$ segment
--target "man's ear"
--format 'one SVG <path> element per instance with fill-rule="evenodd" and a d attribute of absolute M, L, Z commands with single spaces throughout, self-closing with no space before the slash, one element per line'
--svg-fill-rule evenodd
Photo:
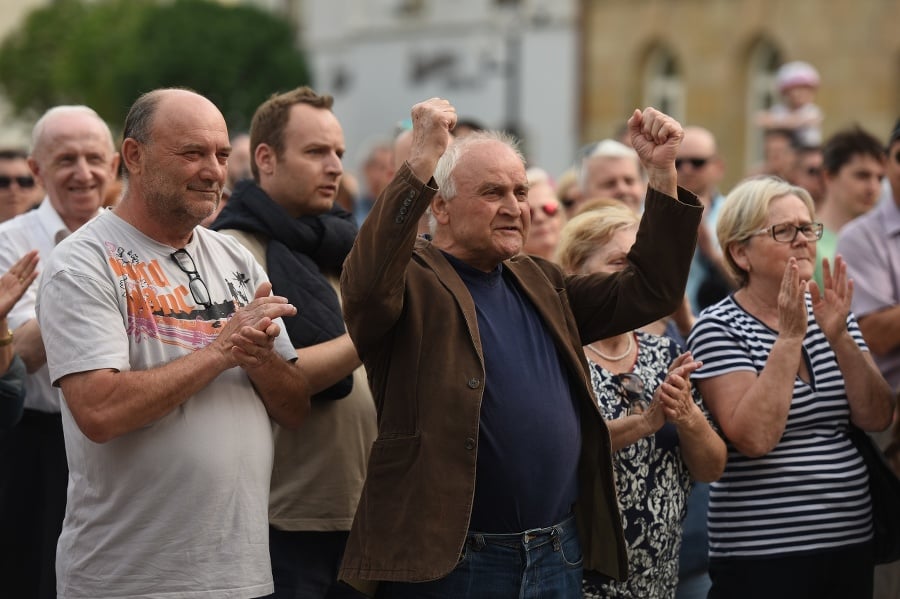
<path fill-rule="evenodd" d="M 445 225 L 449 222 L 448 201 L 439 193 L 433 197 L 431 204 L 431 210 L 435 219 L 438 224 Z"/>
<path fill-rule="evenodd" d="M 277 158 L 274 148 L 265 143 L 259 143 L 254 152 L 253 159 L 257 167 L 260 176 L 265 175 L 270 176 L 274 174 L 276 168 Z"/>
<path fill-rule="evenodd" d="M 141 171 L 141 166 L 144 146 L 132 138 L 126 138 L 122 143 L 119 157 L 122 161 L 126 170 L 131 173 L 137 173 Z M 112 166 L 114 168 L 118 166 L 118 161 L 114 159 Z"/>
<path fill-rule="evenodd" d="M 33 175 L 38 181 L 46 191 L 46 186 L 44 183 L 41 170 L 38 162 L 30 155 L 27 159 L 27 163 L 29 168 Z"/>

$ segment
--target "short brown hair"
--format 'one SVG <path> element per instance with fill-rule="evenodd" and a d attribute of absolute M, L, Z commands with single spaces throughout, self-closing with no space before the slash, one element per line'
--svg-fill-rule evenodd
<path fill-rule="evenodd" d="M 333 103 L 333 97 L 329 95 L 319 95 L 311 87 L 303 86 L 287 92 L 274 94 L 256 109 L 252 119 L 250 130 L 251 170 L 254 180 L 259 181 L 259 172 L 254 158 L 256 149 L 259 145 L 264 143 L 273 148 L 276 157 L 280 157 L 284 150 L 284 130 L 288 122 L 291 108 L 298 104 L 307 104 L 314 107 L 331 110 Z"/>

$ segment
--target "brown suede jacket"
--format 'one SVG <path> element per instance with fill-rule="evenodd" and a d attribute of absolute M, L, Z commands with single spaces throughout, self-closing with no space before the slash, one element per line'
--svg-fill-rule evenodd
<path fill-rule="evenodd" d="M 344 266 L 342 278 L 343 309 L 348 329 L 367 370 L 379 417 L 379 435 L 371 450 L 366 481 L 347 544 L 340 576 L 347 580 L 427 581 L 444 577 L 456 566 L 466 538 L 475 487 L 480 407 L 486 378 L 474 302 L 453 267 L 429 241 L 416 236 L 417 222 L 437 191 L 418 180 L 404 164 L 371 211 Z M 625 543 L 616 499 L 608 431 L 594 400 L 582 345 L 632 329 L 672 313 L 682 300 L 702 210 L 695 196 L 679 188 L 679 201 L 650 189 L 637 240 L 629 255 L 632 266 L 616 275 L 566 276 L 556 264 L 521 254 L 503 263 L 547 325 L 579 405 L 583 440 L 579 468 L 579 497 L 575 508 L 586 567 L 622 580 L 628 574 Z"/>

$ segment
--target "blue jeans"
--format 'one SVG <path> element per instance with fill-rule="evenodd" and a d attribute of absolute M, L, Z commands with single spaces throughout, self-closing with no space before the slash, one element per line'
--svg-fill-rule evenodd
<path fill-rule="evenodd" d="M 379 599 L 562 599 L 577 599 L 581 598 L 582 552 L 573 515 L 559 524 L 549 527 L 511 534 L 486 534 L 475 532 L 469 532 L 458 566 L 448 575 L 436 581 L 416 583 L 382 582 L 377 595 Z"/>

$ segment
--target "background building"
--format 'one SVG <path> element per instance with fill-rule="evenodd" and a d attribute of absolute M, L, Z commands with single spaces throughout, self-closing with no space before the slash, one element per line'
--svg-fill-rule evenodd
<path fill-rule="evenodd" d="M 804 60 L 816 66 L 823 80 L 816 101 L 825 113 L 824 135 L 857 123 L 885 141 L 900 112 L 900 36 L 896 33 L 900 17 L 900 2 L 888 0 L 582 0 L 582 44 L 584 55 L 581 122 L 582 140 L 610 135 L 636 105 L 666 106 L 682 123 L 705 126 L 715 133 L 727 163 L 725 187 L 730 187 L 759 157 L 760 136 L 752 120 L 758 110 L 768 107 L 774 98 L 772 82 L 774 70 L 785 61 Z"/>
<path fill-rule="evenodd" d="M 348 144 L 348 161 L 351 167 L 372 141 L 392 135 L 395 124 L 408 117 L 412 104 L 437 95 L 451 100 L 462 117 L 473 117 L 490 127 L 514 129 L 524 137 L 529 159 L 553 172 L 561 172 L 570 162 L 578 141 L 578 62 L 575 0 L 517 2 L 489 0 L 428 1 L 424 0 L 312 0 L 303 3 L 301 39 L 309 57 L 317 89 L 335 95 L 335 111 L 342 120 Z"/>
<path fill-rule="evenodd" d="M 250 3 L 279 15 L 296 26 L 297 42 L 306 52 L 317 90 L 335 95 L 335 109 L 346 129 L 348 168 L 356 170 L 367 146 L 390 137 L 414 103 L 435 95 L 450 99 L 463 117 L 474 117 L 490 127 L 514 129 L 523 136 L 530 161 L 557 176 L 571 164 L 582 145 L 615 134 L 635 107 L 653 105 L 669 112 L 684 123 L 706 126 L 717 135 L 726 165 L 726 190 L 760 158 L 760 135 L 753 123 L 754 114 L 774 102 L 773 73 L 782 62 L 802 59 L 817 66 L 823 81 L 816 101 L 825 113 L 824 135 L 856 123 L 883 139 L 900 113 L 900 1 L 889 0 L 219 0 L 224 4 Z M 31 8 L 51 4 L 55 0 L 0 0 L 0 38 L 16 27 Z M 0 144 L 26 139 L 31 123 L 18 123 L 5 117 L 0 97 Z"/>

